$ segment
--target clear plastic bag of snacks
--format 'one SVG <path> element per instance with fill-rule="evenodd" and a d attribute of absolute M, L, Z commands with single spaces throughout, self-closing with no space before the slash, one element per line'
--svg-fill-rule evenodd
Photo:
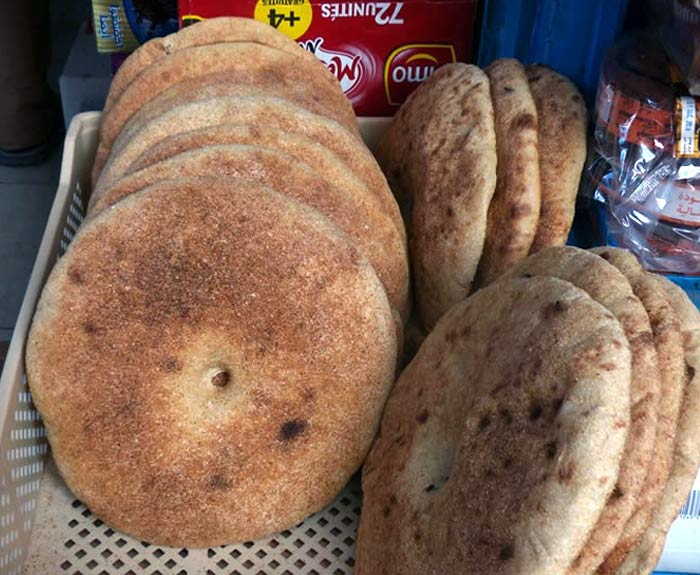
<path fill-rule="evenodd" d="M 700 104 L 694 98 L 688 97 L 684 87 L 676 82 L 677 74 L 655 37 L 639 33 L 624 39 L 609 52 L 603 66 L 596 107 L 594 145 L 588 162 L 583 185 L 584 194 L 596 200 L 604 242 L 632 250 L 648 270 L 685 275 L 700 275 L 700 151 L 698 147 L 698 132 L 700 128 Z"/>

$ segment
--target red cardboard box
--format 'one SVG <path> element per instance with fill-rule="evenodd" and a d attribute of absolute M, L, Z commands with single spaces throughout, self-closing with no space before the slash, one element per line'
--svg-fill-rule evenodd
<path fill-rule="evenodd" d="M 179 0 L 180 25 L 185 26 L 200 20 L 220 16 L 235 16 L 250 17 L 268 23 L 297 41 L 301 46 L 315 54 L 335 74 L 347 96 L 351 99 L 357 114 L 363 116 L 390 116 L 415 88 L 438 67 L 449 62 L 470 61 L 478 0 L 408 0 L 401 2 L 377 2 L 300 0 Z"/>

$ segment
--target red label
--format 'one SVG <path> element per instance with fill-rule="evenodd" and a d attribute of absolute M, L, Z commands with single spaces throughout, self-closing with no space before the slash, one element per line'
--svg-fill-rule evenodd
<path fill-rule="evenodd" d="M 450 62 L 470 60 L 478 0 L 408 0 L 401 2 L 380 2 L 297 0 L 179 0 L 179 12 L 182 25 L 217 16 L 234 16 L 253 17 L 276 27 L 318 57 L 338 79 L 343 90 L 352 102 L 357 114 L 361 116 L 391 116 L 409 94 L 438 67 Z"/>

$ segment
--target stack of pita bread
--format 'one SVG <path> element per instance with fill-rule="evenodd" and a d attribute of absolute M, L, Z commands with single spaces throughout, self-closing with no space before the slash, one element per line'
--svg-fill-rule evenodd
<path fill-rule="evenodd" d="M 572 82 L 546 67 L 532 65 L 526 68 L 515 60 L 502 58 L 483 70 L 468 64 L 450 64 L 439 69 L 411 95 L 398 112 L 379 145 L 378 158 L 396 194 L 408 224 L 416 300 L 420 322 L 427 331 L 433 327 L 441 315 L 478 287 L 487 286 L 513 265 L 541 248 L 565 244 L 573 221 L 576 194 L 585 157 L 587 115 L 584 101 Z"/>
<path fill-rule="evenodd" d="M 526 258 L 491 284 L 452 308 L 439 321 L 397 383 L 386 405 L 379 436 L 363 469 L 364 501 L 357 550 L 357 575 L 417 573 L 448 575 L 461 573 L 575 575 L 642 575 L 652 571 L 663 549 L 664 540 L 694 481 L 700 454 L 700 314 L 681 289 L 665 279 L 645 272 L 630 253 L 610 247 L 587 251 L 571 247 L 550 247 Z"/>
<path fill-rule="evenodd" d="M 128 59 L 115 78 L 102 119 L 88 219 L 45 285 L 29 336 L 26 359 L 30 388 L 44 420 L 56 463 L 69 487 L 100 519 L 140 539 L 164 545 L 199 547 L 253 539 L 292 526 L 330 502 L 362 463 L 378 427 L 381 411 L 395 376 L 399 338 L 408 309 L 408 269 L 405 233 L 398 206 L 376 161 L 361 140 L 353 111 L 339 84 L 318 60 L 271 27 L 248 19 L 225 18 L 206 21 L 144 45 Z"/>

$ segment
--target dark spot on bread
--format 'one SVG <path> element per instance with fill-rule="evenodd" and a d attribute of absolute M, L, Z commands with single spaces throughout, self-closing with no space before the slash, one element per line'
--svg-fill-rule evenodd
<path fill-rule="evenodd" d="M 510 468 L 511 467 L 513 463 L 513 459 L 510 457 L 506 457 L 503 461 L 503 468 L 506 469 Z"/>
<path fill-rule="evenodd" d="M 405 443 L 405 438 L 403 435 L 399 435 L 394 441 L 395 445 L 396 445 L 399 447 L 403 446 Z"/>
<path fill-rule="evenodd" d="M 231 482 L 222 475 L 220 474 L 213 474 L 208 481 L 208 485 L 211 490 L 228 490 L 231 486 Z"/>
<path fill-rule="evenodd" d="M 182 367 L 179 361 L 174 357 L 170 356 L 165 358 L 161 364 L 162 369 L 169 373 L 175 373 L 180 371 Z"/>
<path fill-rule="evenodd" d="M 488 468 L 485 473 L 485 476 L 488 478 L 494 478 L 496 475 L 494 471 L 490 468 Z"/>
<path fill-rule="evenodd" d="M 564 312 L 568 308 L 568 304 L 560 300 L 556 300 L 553 304 L 549 304 L 545 307 L 543 312 L 543 316 L 548 319 L 559 315 Z"/>
<path fill-rule="evenodd" d="M 383 511 L 383 515 L 384 517 L 388 517 L 393 507 L 397 502 L 396 496 L 392 494 L 389 498 L 388 503 L 384 509 Z"/>
<path fill-rule="evenodd" d="M 479 422 L 479 430 L 483 431 L 484 430 L 491 424 L 491 420 L 489 415 L 485 413 L 481 418 Z"/>
<path fill-rule="evenodd" d="M 302 434 L 303 434 L 307 427 L 307 423 L 300 419 L 293 419 L 285 422 L 280 428 L 279 439 L 286 442 L 289 442 L 294 440 Z"/>
<path fill-rule="evenodd" d="M 81 270 L 74 266 L 71 266 L 68 271 L 67 274 L 70 281 L 76 284 L 84 284 L 84 279 L 83 274 Z"/>
<path fill-rule="evenodd" d="M 83 325 L 83 329 L 87 334 L 92 335 L 98 334 L 101 330 L 97 325 L 92 322 L 88 321 L 86 321 Z"/>
<path fill-rule="evenodd" d="M 609 252 L 605 251 L 598 253 L 599 256 L 608 261 L 611 259 L 611 255 Z"/>
<path fill-rule="evenodd" d="M 531 114 L 527 113 L 522 113 L 517 116 L 511 121 L 510 128 L 513 131 L 520 131 L 526 129 L 533 129 L 536 127 L 537 123 L 535 116 Z"/>
<path fill-rule="evenodd" d="M 551 460 L 555 457 L 557 450 L 557 446 L 556 441 L 550 441 L 545 444 L 545 449 L 546 457 Z"/>
<path fill-rule="evenodd" d="M 309 402 L 313 401 L 316 397 L 316 393 L 314 389 L 312 388 L 308 388 L 303 392 L 303 396 L 304 401 Z"/>
<path fill-rule="evenodd" d="M 448 206 L 446 209 L 446 214 L 448 218 L 450 218 L 454 217 L 454 211 L 451 206 Z"/>
<path fill-rule="evenodd" d="M 499 560 L 504 561 L 511 560 L 514 556 L 514 547 L 512 543 L 508 543 L 510 544 L 503 545 L 500 550 L 499 555 Z"/>
<path fill-rule="evenodd" d="M 425 488 L 425 492 L 428 493 L 432 492 L 436 490 L 436 486 L 434 484 L 430 484 Z"/>
<path fill-rule="evenodd" d="M 506 85 L 503 87 L 503 91 L 506 93 L 511 93 L 515 91 L 511 86 Z"/>
<path fill-rule="evenodd" d="M 529 416 L 531 421 L 535 421 L 539 419 L 541 416 L 543 412 L 542 406 L 537 403 L 534 404 L 530 406 L 530 414 Z"/>
<path fill-rule="evenodd" d="M 211 382 L 213 386 L 222 388 L 227 386 L 230 381 L 230 373 L 226 370 L 220 370 L 211 378 Z"/>
<path fill-rule="evenodd" d="M 624 496 L 624 491 L 620 488 L 619 484 L 616 484 L 610 496 L 611 499 L 619 499 Z"/>
<path fill-rule="evenodd" d="M 417 419 L 418 423 L 422 425 L 422 424 L 426 423 L 429 417 L 429 413 L 427 409 L 424 409 L 417 417 Z"/>
<path fill-rule="evenodd" d="M 685 373 L 688 380 L 691 381 L 694 379 L 695 375 L 695 370 L 691 365 L 686 362 L 685 369 Z"/>
<path fill-rule="evenodd" d="M 511 424 L 513 420 L 512 414 L 510 412 L 507 408 L 502 407 L 499 411 L 499 413 L 501 417 L 505 423 L 507 425 Z"/>
<path fill-rule="evenodd" d="M 570 482 L 573 476 L 575 467 L 573 463 L 569 462 L 561 466 L 558 471 L 558 478 L 561 483 L 566 483 Z"/>
<path fill-rule="evenodd" d="M 415 541 L 418 542 L 420 541 L 422 537 L 420 529 L 416 529 L 413 536 Z"/>
<path fill-rule="evenodd" d="M 526 278 L 528 279 L 533 277 L 533 275 L 529 273 L 524 273 L 523 275 L 522 273 L 522 278 Z"/>
<path fill-rule="evenodd" d="M 601 365 L 602 366 L 600 367 L 606 371 L 612 371 L 616 369 L 616 365 L 612 363 L 605 363 Z"/>
<path fill-rule="evenodd" d="M 578 103 L 581 102 L 581 97 L 577 94 L 573 94 L 571 98 L 571 99 L 574 103 Z"/>

